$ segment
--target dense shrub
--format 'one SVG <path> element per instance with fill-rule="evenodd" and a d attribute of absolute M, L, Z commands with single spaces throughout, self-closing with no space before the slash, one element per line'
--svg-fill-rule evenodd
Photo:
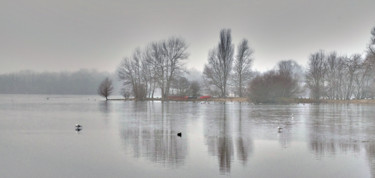
<path fill-rule="evenodd" d="M 280 102 L 287 101 L 287 98 L 293 98 L 300 91 L 297 79 L 293 79 L 292 75 L 273 71 L 265 73 L 254 78 L 250 83 L 248 89 L 248 96 L 251 101 L 255 103 L 276 103 Z"/>

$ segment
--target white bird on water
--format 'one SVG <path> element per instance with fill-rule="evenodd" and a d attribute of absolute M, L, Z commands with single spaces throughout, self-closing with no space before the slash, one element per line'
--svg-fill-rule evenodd
<path fill-rule="evenodd" d="M 278 131 L 279 133 L 283 131 L 282 130 L 283 128 L 279 126 L 278 129 Z"/>

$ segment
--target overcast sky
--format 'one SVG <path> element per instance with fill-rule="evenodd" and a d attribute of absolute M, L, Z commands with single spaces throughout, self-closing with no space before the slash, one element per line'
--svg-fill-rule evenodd
<path fill-rule="evenodd" d="M 83 68 L 114 72 L 123 58 L 130 55 L 136 47 L 143 47 L 152 41 L 163 39 L 173 35 L 183 37 L 188 43 L 190 56 L 186 63 L 187 67 L 202 70 L 204 65 L 207 61 L 208 51 L 218 44 L 219 32 L 221 28 L 231 28 L 233 40 L 236 46 L 242 38 L 246 38 L 255 52 L 253 69 L 264 71 L 273 68 L 279 60 L 292 59 L 305 66 L 309 55 L 320 49 L 328 51 L 335 50 L 340 54 L 364 53 L 369 42 L 371 28 L 375 26 L 375 0 L 244 0 L 115 0 L 0 0 L 0 73 L 14 72 L 26 69 L 37 71 L 73 71 Z"/>

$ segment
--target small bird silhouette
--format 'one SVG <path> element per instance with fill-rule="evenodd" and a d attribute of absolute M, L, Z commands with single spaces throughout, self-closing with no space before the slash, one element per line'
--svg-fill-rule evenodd
<path fill-rule="evenodd" d="M 76 132 L 80 132 L 82 130 L 82 126 L 80 124 L 76 124 L 75 126 L 75 130 Z"/>
<path fill-rule="evenodd" d="M 178 137 L 182 137 L 182 133 L 180 132 L 178 133 L 177 134 Z"/>

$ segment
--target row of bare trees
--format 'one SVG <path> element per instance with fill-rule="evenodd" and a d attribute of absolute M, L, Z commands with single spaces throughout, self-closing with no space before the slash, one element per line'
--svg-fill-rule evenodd
<path fill-rule="evenodd" d="M 326 98 L 324 99 L 346 100 L 354 98 L 357 99 L 374 98 L 375 90 L 374 82 L 375 70 L 374 66 L 375 62 L 374 58 L 370 54 L 363 58 L 360 54 L 355 54 L 351 56 L 339 56 L 334 52 L 327 54 L 322 51 L 320 51 L 311 55 L 309 61 L 309 67 L 306 73 L 306 82 L 307 86 L 310 90 L 310 94 L 313 99 L 319 99 Z"/>
<path fill-rule="evenodd" d="M 225 97 L 230 93 L 240 97 L 249 96 L 258 100 L 264 96 L 264 101 L 273 100 L 268 98 L 287 98 L 301 96 L 302 88 L 307 88 L 312 99 L 334 99 L 339 100 L 371 98 L 375 98 L 375 27 L 371 32 L 372 36 L 368 47 L 368 51 L 366 55 L 355 54 L 350 56 L 339 55 L 335 52 L 328 53 L 321 51 L 311 54 L 306 72 L 294 60 L 287 60 L 279 62 L 275 69 L 256 76 L 251 70 L 253 58 L 253 50 L 249 47 L 247 39 L 243 39 L 239 44 L 235 53 L 235 47 L 232 43 L 231 29 L 222 29 L 220 32 L 218 45 L 209 51 L 208 62 L 204 67 L 203 76 L 206 93 L 214 96 Z M 166 99 L 169 95 L 181 95 L 198 96 L 200 92 L 200 84 L 196 81 L 190 81 L 184 77 L 185 70 L 183 61 L 189 57 L 187 51 L 188 46 L 182 38 L 172 37 L 168 39 L 150 43 L 144 49 L 138 48 L 134 51 L 132 56 L 124 59 L 118 69 L 118 76 L 122 82 L 129 90 L 123 90 L 124 96 L 128 97 L 130 93 L 137 99 L 153 98 L 156 88 L 160 89 L 162 98 Z"/>
<path fill-rule="evenodd" d="M 134 51 L 132 56 L 124 59 L 118 69 L 118 76 L 125 86 L 131 88 L 132 95 L 137 99 L 143 99 L 147 97 L 152 98 L 154 97 L 155 89 L 160 87 L 162 99 L 166 99 L 170 92 L 173 81 L 184 72 L 184 65 L 183 60 L 187 59 L 189 55 L 187 52 L 188 45 L 182 38 L 174 37 L 169 38 L 169 39 L 151 43 L 143 49 L 138 48 Z"/>
<path fill-rule="evenodd" d="M 375 98 L 375 26 L 371 32 L 372 36 L 368 47 L 368 51 L 365 57 L 363 57 L 359 54 L 355 54 L 351 56 L 338 56 L 336 52 L 332 52 L 328 54 L 322 51 L 317 52 L 311 55 L 309 59 L 308 69 L 306 75 L 306 82 L 307 86 L 310 90 L 310 94 L 313 99 L 319 99 L 323 98 L 341 100 L 346 100 L 354 98 L 356 99 Z"/>
<path fill-rule="evenodd" d="M 237 54 L 234 58 L 234 46 L 232 42 L 231 29 L 222 29 L 220 32 L 220 39 L 218 45 L 214 49 L 210 50 L 208 60 L 208 64 L 205 65 L 203 73 L 204 80 L 208 85 L 207 87 L 210 93 L 213 94 L 217 93 L 220 97 L 226 97 L 228 94 L 228 86 L 232 86 L 234 88 L 234 92 L 237 96 L 241 97 L 245 96 L 246 86 L 251 76 L 251 66 L 253 58 L 252 57 L 253 51 L 248 45 L 248 41 L 245 39 L 242 40 L 238 46 Z"/>

